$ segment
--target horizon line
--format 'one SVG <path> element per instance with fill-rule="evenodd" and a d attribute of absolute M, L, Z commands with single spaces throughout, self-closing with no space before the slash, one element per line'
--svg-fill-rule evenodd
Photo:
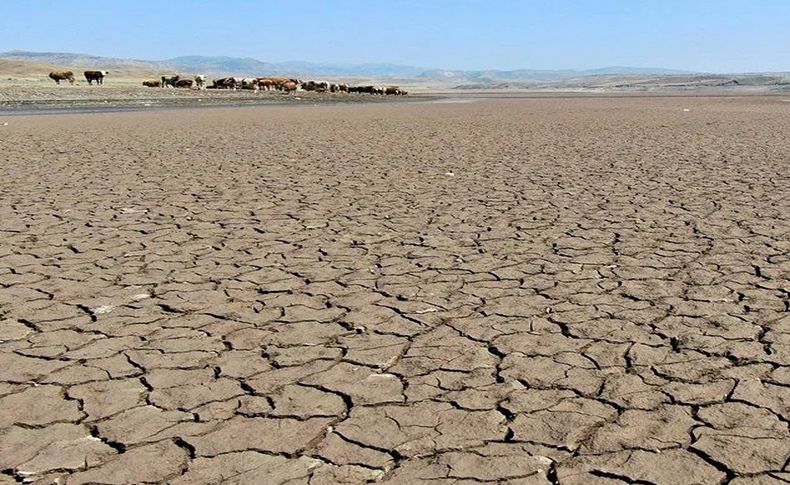
<path fill-rule="evenodd" d="M 271 64 L 278 64 L 301 63 L 305 64 L 354 67 L 384 65 L 427 71 L 468 72 L 483 72 L 487 71 L 500 72 L 525 71 L 546 72 L 568 71 L 579 72 L 613 69 L 629 69 L 675 71 L 664 75 L 705 74 L 717 75 L 740 74 L 790 73 L 790 70 L 770 70 L 724 71 L 698 70 L 682 68 L 621 64 L 603 65 L 595 67 L 564 67 L 560 68 L 526 67 L 506 68 L 502 67 L 488 68 L 458 68 L 428 67 L 415 64 L 404 64 L 395 62 L 383 61 L 349 62 L 327 61 L 312 61 L 295 59 L 274 61 L 265 61 L 256 57 L 221 54 L 212 55 L 206 54 L 183 54 L 161 59 L 149 59 L 134 57 L 120 57 L 94 54 L 83 52 L 55 51 L 39 51 L 20 49 L 14 49 L 0 51 L 0 57 L 10 54 L 41 54 L 82 56 L 127 61 L 156 62 L 166 62 L 189 57 L 203 58 L 207 59 L 216 58 L 247 60 Z"/>

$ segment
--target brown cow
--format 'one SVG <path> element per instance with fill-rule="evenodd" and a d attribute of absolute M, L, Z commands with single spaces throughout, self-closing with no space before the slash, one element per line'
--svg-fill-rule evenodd
<path fill-rule="evenodd" d="M 276 85 L 276 83 L 274 79 L 270 78 L 258 78 L 257 80 L 258 86 L 260 90 L 270 90 L 275 89 Z"/>
<path fill-rule="evenodd" d="M 290 80 L 282 84 L 281 89 L 286 92 L 289 93 L 297 90 L 298 86 L 299 85 L 295 82 Z"/>
<path fill-rule="evenodd" d="M 75 81 L 74 75 L 72 71 L 55 71 L 49 73 L 49 78 L 53 79 L 59 86 L 61 80 L 68 80 L 70 84 L 74 85 Z"/>
<path fill-rule="evenodd" d="M 295 79 L 291 79 L 284 77 L 266 77 L 264 78 L 258 78 L 258 85 L 261 89 L 272 90 L 270 89 L 282 90 L 286 90 L 285 88 L 286 84 L 290 83 L 294 83 L 299 84 L 299 81 Z"/>
<path fill-rule="evenodd" d="M 154 81 L 156 80 L 152 81 L 143 81 L 142 85 L 149 87 L 159 87 L 161 86 L 161 82 L 159 81 Z"/>
<path fill-rule="evenodd" d="M 177 81 L 176 80 L 175 87 L 178 88 L 191 88 L 193 84 L 193 80 L 191 79 L 181 79 Z"/>
<path fill-rule="evenodd" d="M 98 85 L 103 85 L 103 81 L 104 77 L 108 74 L 108 71 L 84 71 L 84 75 L 90 86 L 94 80 Z"/>

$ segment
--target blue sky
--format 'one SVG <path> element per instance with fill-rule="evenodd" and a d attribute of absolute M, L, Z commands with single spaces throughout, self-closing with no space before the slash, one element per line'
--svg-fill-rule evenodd
<path fill-rule="evenodd" d="M 295 60 L 350 63 L 383 62 L 452 69 L 589 68 L 620 65 L 674 68 L 715 72 L 790 70 L 790 0 L 422 0 L 324 0 L 243 1 L 239 0 L 0 0 L 0 51 L 12 49 L 79 52 L 118 57 L 161 59 L 190 54 L 252 57 L 267 61 Z"/>

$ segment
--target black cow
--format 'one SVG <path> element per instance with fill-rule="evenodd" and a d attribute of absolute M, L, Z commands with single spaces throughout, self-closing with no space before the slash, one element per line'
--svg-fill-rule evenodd
<path fill-rule="evenodd" d="M 360 93 L 371 94 L 375 94 L 376 90 L 375 86 L 357 86 L 355 87 L 351 87 L 349 88 L 349 92 Z"/>
<path fill-rule="evenodd" d="M 237 89 L 240 85 L 240 81 L 233 77 L 227 78 L 222 78 L 214 80 L 212 86 L 209 88 L 216 89 L 229 89 L 233 90 Z"/>
<path fill-rule="evenodd" d="M 326 92 L 330 91 L 330 86 L 328 82 L 322 81 L 318 82 L 314 81 L 306 81 L 301 83 L 302 90 L 309 91 L 322 92 Z"/>
<path fill-rule="evenodd" d="M 84 71 L 84 75 L 89 84 L 92 85 L 93 81 L 96 81 L 97 85 L 103 85 L 103 81 L 104 77 L 108 74 L 108 71 L 94 71 Z"/>
<path fill-rule="evenodd" d="M 178 81 L 179 81 L 180 77 L 179 75 L 175 75 L 170 77 L 162 76 L 161 79 L 161 87 L 164 88 L 171 86 L 175 88 Z"/>

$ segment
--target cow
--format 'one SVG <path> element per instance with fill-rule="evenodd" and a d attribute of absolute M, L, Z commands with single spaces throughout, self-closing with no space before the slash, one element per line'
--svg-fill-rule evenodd
<path fill-rule="evenodd" d="M 202 90 L 203 89 L 205 85 L 206 77 L 205 75 L 198 75 L 194 77 L 194 81 L 195 85 L 198 90 Z"/>
<path fill-rule="evenodd" d="M 362 86 L 350 87 L 348 92 L 355 93 L 376 94 L 376 88 L 373 86 L 368 86 Z"/>
<path fill-rule="evenodd" d="M 300 85 L 303 82 L 294 78 L 287 78 L 281 77 L 279 78 L 275 78 L 276 83 L 276 87 L 280 90 L 288 92 L 297 90 Z"/>
<path fill-rule="evenodd" d="M 258 78 L 257 80 L 258 86 L 260 90 L 271 90 L 276 88 L 277 84 L 275 80 L 271 78 Z"/>
<path fill-rule="evenodd" d="M 349 92 L 349 85 L 347 84 L 343 83 L 337 85 L 338 92 L 345 92 L 345 93 Z"/>
<path fill-rule="evenodd" d="M 222 78 L 214 80 L 212 86 L 209 88 L 216 89 L 230 89 L 235 90 L 239 85 L 238 79 L 231 77 L 227 78 Z"/>
<path fill-rule="evenodd" d="M 70 84 L 74 85 L 75 81 L 74 75 L 72 71 L 55 71 L 49 73 L 49 78 L 53 79 L 59 86 L 61 80 L 68 80 Z"/>
<path fill-rule="evenodd" d="M 257 91 L 259 90 L 259 84 L 257 78 L 242 78 L 240 81 L 240 85 L 241 89 Z"/>
<path fill-rule="evenodd" d="M 266 77 L 262 78 L 258 78 L 258 85 L 260 89 L 269 90 L 275 89 L 278 90 L 283 90 L 288 91 L 285 86 L 289 83 L 293 83 L 298 86 L 301 82 L 299 80 L 282 77 Z"/>
<path fill-rule="evenodd" d="M 326 82 L 306 81 L 301 84 L 302 89 L 306 91 L 325 92 L 329 91 L 330 87 L 328 83 Z"/>
<path fill-rule="evenodd" d="M 193 84 L 193 80 L 191 79 L 180 79 L 176 82 L 174 87 L 179 88 L 191 88 Z"/>
<path fill-rule="evenodd" d="M 175 75 L 170 77 L 162 76 L 161 79 L 161 88 L 165 88 L 169 86 L 176 87 L 176 83 L 179 81 L 180 77 L 179 75 Z"/>
<path fill-rule="evenodd" d="M 281 85 L 281 90 L 286 91 L 284 92 L 289 93 L 293 91 L 296 91 L 298 87 L 297 83 L 291 80 L 289 80 Z"/>
<path fill-rule="evenodd" d="M 103 81 L 104 77 L 108 74 L 108 71 L 94 71 L 90 70 L 88 71 L 84 71 L 84 78 L 88 81 L 89 85 L 93 85 L 92 84 L 95 80 L 97 85 L 103 85 Z"/>
<path fill-rule="evenodd" d="M 155 87 L 157 88 L 161 86 L 161 82 L 159 81 L 154 80 L 152 81 L 143 81 L 143 83 L 142 84 L 147 87 Z"/>
<path fill-rule="evenodd" d="M 401 90 L 399 87 L 395 86 L 392 86 L 385 88 L 385 94 L 388 95 L 400 95 L 405 94 L 405 91 Z"/>

